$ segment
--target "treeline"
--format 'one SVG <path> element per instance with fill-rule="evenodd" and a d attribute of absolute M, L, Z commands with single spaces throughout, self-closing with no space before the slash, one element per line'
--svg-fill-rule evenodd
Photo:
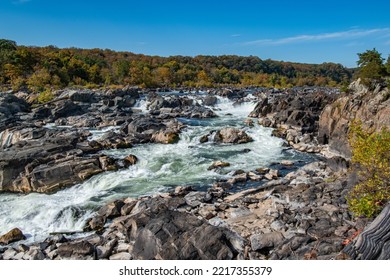
<path fill-rule="evenodd" d="M 3 88 L 22 89 L 34 92 L 39 92 L 49 89 L 56 89 L 71 86 L 97 87 L 108 85 L 135 85 L 143 87 L 206 87 L 224 85 L 247 86 L 282 87 L 301 86 L 338 86 L 348 84 L 352 76 L 352 70 L 335 63 L 311 64 L 294 63 L 269 60 L 263 60 L 254 56 L 245 57 L 232 55 L 214 56 L 198 56 L 194 57 L 180 56 L 163 57 L 142 55 L 129 52 L 117 52 L 112 50 L 67 48 L 61 49 L 54 46 L 40 47 L 19 46 L 13 41 L 0 39 L 0 83 Z"/>

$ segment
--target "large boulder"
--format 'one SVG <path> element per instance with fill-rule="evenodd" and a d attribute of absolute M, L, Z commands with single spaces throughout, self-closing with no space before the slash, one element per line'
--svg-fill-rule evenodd
<path fill-rule="evenodd" d="M 238 144 L 247 143 L 253 141 L 253 139 L 244 131 L 236 128 L 228 127 L 229 128 L 224 128 L 216 132 L 214 138 L 214 142 L 219 143 L 225 143 Z"/>
<path fill-rule="evenodd" d="M 55 106 L 52 111 L 52 115 L 56 118 L 60 118 L 72 116 L 79 115 L 83 114 L 84 112 L 81 107 L 70 100 L 59 100 L 54 103 Z"/>
<path fill-rule="evenodd" d="M 19 158 L 17 153 L 13 158 L 3 159 L 0 163 L 0 191 L 21 192 L 39 192 L 48 193 L 53 192 L 65 187 L 80 183 L 85 180 L 94 175 L 104 171 L 100 165 L 98 157 L 93 157 L 87 158 L 76 156 L 69 156 L 55 160 L 45 161 L 44 155 L 35 149 L 31 149 L 31 154 L 25 156 L 37 157 L 37 159 Z"/>
<path fill-rule="evenodd" d="M 177 143 L 180 139 L 179 135 L 177 132 L 171 131 L 160 131 L 160 132 L 153 134 L 151 140 L 152 142 L 166 144 L 172 144 Z"/>
<path fill-rule="evenodd" d="M 203 98 L 203 104 L 207 106 L 213 106 L 217 104 L 218 100 L 216 96 L 211 95 L 207 95 L 207 96 Z"/>
<path fill-rule="evenodd" d="M 129 238 L 134 244 L 130 253 L 135 259 L 153 260 L 154 259 L 172 259 L 176 260 L 185 259 L 232 259 L 236 253 L 232 251 L 231 246 L 224 232 L 220 229 L 209 224 L 193 215 L 176 211 L 170 210 L 162 203 L 157 202 L 152 204 L 151 208 L 145 211 L 129 216 L 125 220 L 121 219 L 121 224 L 132 228 Z M 113 220 L 114 226 L 117 221 Z"/>
<path fill-rule="evenodd" d="M 146 117 L 143 116 L 135 118 L 132 122 L 131 121 L 127 128 L 128 133 L 146 133 L 151 134 L 165 128 L 166 127 L 163 123 L 152 117 Z"/>
<path fill-rule="evenodd" d="M 105 92 L 105 96 L 106 95 L 110 97 L 122 97 L 135 99 L 139 98 L 140 94 L 140 90 L 138 87 L 126 86 L 124 88 L 110 89 Z"/>
<path fill-rule="evenodd" d="M 7 245 L 11 243 L 26 239 L 21 230 L 17 228 L 14 228 L 5 234 L 1 236 L 0 237 L 0 245 Z"/>
<path fill-rule="evenodd" d="M 22 178 L 22 184 L 20 185 L 14 184 L 15 187 L 19 187 L 21 191 L 28 189 L 37 192 L 43 192 L 47 193 L 56 191 L 62 188 L 74 185 L 80 183 L 94 175 L 105 171 L 100 167 L 98 158 L 91 158 L 69 157 L 64 160 L 51 162 L 36 167 L 30 172 L 26 173 L 26 176 Z"/>
<path fill-rule="evenodd" d="M 73 91 L 69 92 L 69 99 L 74 102 L 91 103 L 96 102 L 95 93 L 91 91 L 87 90 L 89 91 Z"/>

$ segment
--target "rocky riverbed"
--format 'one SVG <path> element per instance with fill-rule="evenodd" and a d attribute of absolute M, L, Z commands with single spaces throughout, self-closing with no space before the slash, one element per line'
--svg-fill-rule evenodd
<path fill-rule="evenodd" d="M 339 96 L 331 90 L 321 89 L 299 90 L 283 94 L 263 90 L 211 90 L 196 94 L 144 92 L 138 89 L 128 87 L 120 90 L 100 91 L 59 91 L 56 100 L 33 109 L 21 96 L 3 94 L 0 99 L 0 142 L 2 146 L 0 164 L 0 190 L 7 193 L 0 194 L 3 204 L 0 213 L 14 217 L 15 224 L 10 224 L 8 219 L 1 220 L 7 228 L 0 239 L 0 259 L 338 259 L 351 258 L 342 250 L 372 221 L 353 218 L 347 207 L 345 196 L 357 179 L 348 172 L 348 156 L 329 148 L 323 140 L 318 139 L 325 112 Z M 65 232 L 58 232 L 44 238 L 19 228 L 24 218 L 34 220 L 53 219 L 53 231 L 65 226 Z M 49 210 L 45 214 L 21 209 L 28 203 L 37 203 L 37 208 Z M 52 213 L 51 203 L 65 208 Z M 40 193 L 48 193 L 43 203 L 36 202 L 42 198 Z M 10 192 L 32 193 L 17 197 Z M 370 258 L 382 258 L 387 254 L 380 253 Z M 168 174 L 170 180 L 157 174 Z"/>

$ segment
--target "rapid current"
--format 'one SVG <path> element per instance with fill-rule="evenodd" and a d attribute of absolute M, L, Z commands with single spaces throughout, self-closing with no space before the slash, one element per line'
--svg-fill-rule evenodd
<path fill-rule="evenodd" d="M 28 238 L 27 242 L 43 241 L 51 232 L 58 232 L 81 231 L 87 219 L 93 215 L 94 211 L 106 203 L 118 198 L 150 195 L 168 191 L 177 186 L 184 185 L 190 185 L 198 189 L 205 189 L 217 180 L 232 177 L 231 172 L 240 169 L 247 171 L 269 166 L 273 163 L 286 159 L 298 162 L 306 162 L 311 160 L 309 156 L 284 148 L 282 140 L 271 136 L 271 129 L 260 126 L 255 122 L 253 127 L 245 126 L 244 121 L 255 106 L 254 99 L 236 106 L 230 99 L 218 98 L 218 102 L 213 108 L 219 117 L 211 119 L 200 120 L 196 119 L 178 119 L 187 126 L 181 131 L 179 143 L 173 144 L 141 144 L 128 149 L 110 150 L 103 152 L 113 157 L 122 158 L 130 154 L 136 155 L 139 160 L 136 165 L 114 172 L 107 172 L 94 176 L 83 183 L 68 188 L 51 195 L 38 193 L 22 194 L 12 194 L 6 193 L 0 194 L 0 235 L 15 227 L 19 227 Z M 212 143 L 199 143 L 200 137 L 212 131 L 225 127 L 237 127 L 243 129 L 255 140 L 247 144 L 231 145 L 216 145 Z M 212 162 L 217 160 L 229 162 L 230 166 L 218 171 L 208 169 Z M 146 100 L 139 102 L 136 106 L 145 113 L 146 109 Z M 103 135 L 108 129 L 100 131 L 90 130 L 95 138 Z"/>

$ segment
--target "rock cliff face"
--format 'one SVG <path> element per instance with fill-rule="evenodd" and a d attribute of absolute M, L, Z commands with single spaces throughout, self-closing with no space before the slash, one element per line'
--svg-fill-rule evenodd
<path fill-rule="evenodd" d="M 372 128 L 378 131 L 382 128 L 390 126 L 390 94 L 388 88 L 378 84 L 372 92 L 358 80 L 349 85 L 350 94 L 341 97 L 334 102 L 325 107 L 320 116 L 319 125 L 318 140 L 320 144 L 329 144 L 329 148 L 347 157 L 351 157 L 351 151 L 348 142 L 348 133 L 350 124 L 354 120 L 361 120 L 364 127 L 368 128 Z"/>

